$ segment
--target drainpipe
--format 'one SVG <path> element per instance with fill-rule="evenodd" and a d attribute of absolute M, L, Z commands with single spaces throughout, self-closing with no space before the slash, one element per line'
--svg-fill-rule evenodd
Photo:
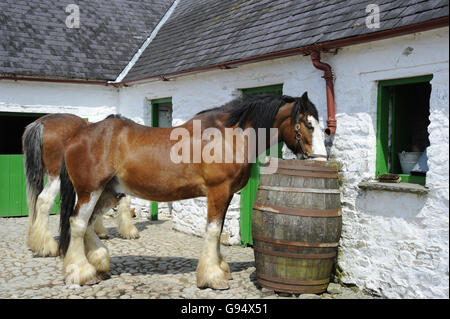
<path fill-rule="evenodd" d="M 310 53 L 313 65 L 318 69 L 324 71 L 324 78 L 326 82 L 327 108 L 328 113 L 327 126 L 324 132 L 328 136 L 335 134 L 336 128 L 335 109 L 334 86 L 333 79 L 334 79 L 331 66 L 328 64 L 320 61 L 320 51 L 313 51 Z"/>

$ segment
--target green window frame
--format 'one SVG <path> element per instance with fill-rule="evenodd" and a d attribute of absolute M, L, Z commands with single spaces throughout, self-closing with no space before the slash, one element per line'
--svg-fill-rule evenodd
<path fill-rule="evenodd" d="M 240 243 L 242 247 L 250 246 L 253 245 L 252 232 L 252 214 L 253 206 L 257 191 L 260 179 L 260 163 L 266 155 L 264 154 L 258 157 L 257 162 L 252 165 L 250 177 L 248 183 L 240 192 L 240 236 L 241 238 Z M 283 94 L 283 84 L 277 84 L 279 85 L 274 85 L 259 87 L 240 89 L 243 95 L 270 93 L 281 95 Z M 282 158 L 282 151 L 283 143 L 278 143 L 278 157 Z M 270 150 L 267 150 L 266 154 L 268 155 Z"/>
<path fill-rule="evenodd" d="M 388 166 L 390 161 L 395 169 L 398 169 L 395 158 L 397 151 L 397 140 L 398 132 L 402 129 L 403 121 L 400 113 L 396 107 L 399 97 L 395 95 L 395 87 L 411 84 L 422 83 L 429 83 L 432 79 L 434 75 L 425 75 L 414 77 L 380 81 L 379 80 L 378 87 L 377 110 L 377 123 L 376 146 L 376 178 L 381 174 L 390 173 Z M 407 174 L 397 174 L 402 177 L 402 182 L 425 185 L 426 180 L 426 176 L 415 176 Z M 391 126 L 389 122 L 390 112 L 389 103 L 392 96 L 392 105 Z M 388 135 L 391 131 L 391 145 L 389 145 L 390 136 Z M 394 93 L 391 92 L 394 87 Z"/>
<path fill-rule="evenodd" d="M 159 104 L 164 103 L 172 103 L 172 97 L 169 97 L 165 98 L 155 99 L 151 100 L 151 126 L 154 127 L 159 127 L 159 107 L 158 109 Z M 150 207 L 150 219 L 155 221 L 158 220 L 158 202 L 152 201 L 151 200 Z"/>

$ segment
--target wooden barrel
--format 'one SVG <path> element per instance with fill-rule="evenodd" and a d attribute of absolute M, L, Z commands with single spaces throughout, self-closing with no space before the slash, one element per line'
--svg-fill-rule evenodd
<path fill-rule="evenodd" d="M 261 169 L 261 177 L 253 209 L 252 224 L 253 247 L 255 257 L 257 281 L 263 287 L 276 291 L 292 293 L 320 293 L 326 291 L 329 282 L 332 269 L 337 256 L 338 245 L 341 233 L 342 223 L 337 167 L 335 163 L 315 161 L 285 160 L 279 160 L 278 170 L 273 174 L 264 174 L 264 168 Z"/>

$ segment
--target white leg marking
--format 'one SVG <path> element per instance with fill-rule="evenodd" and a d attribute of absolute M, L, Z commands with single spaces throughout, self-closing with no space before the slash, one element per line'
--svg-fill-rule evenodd
<path fill-rule="evenodd" d="M 85 253 L 84 239 L 89 220 L 102 191 L 97 191 L 92 193 L 89 202 L 81 206 L 78 211 L 78 215 L 75 217 L 71 217 L 70 222 L 71 237 L 68 249 L 64 259 L 64 267 L 66 282 L 69 285 L 74 284 L 81 285 L 89 283 L 93 283 L 97 280 L 96 275 L 96 268 L 89 263 Z"/>
<path fill-rule="evenodd" d="M 220 253 L 220 240 L 221 224 L 213 222 L 207 225 L 206 231 L 204 248 L 197 267 L 197 285 L 199 288 L 210 287 L 216 289 L 228 289 L 229 287 L 227 280 L 229 278 L 226 272 L 222 267 L 226 268 L 222 263 L 222 259 Z"/>
<path fill-rule="evenodd" d="M 90 223 L 87 228 L 84 239 L 86 254 L 89 263 L 95 267 L 97 271 L 105 273 L 109 273 L 110 263 L 110 257 L 109 252 L 106 246 L 102 242 L 97 235 L 94 230 L 94 223 Z"/>
<path fill-rule="evenodd" d="M 108 238 L 108 232 L 106 228 L 104 227 L 103 222 L 103 216 L 104 215 L 100 214 L 99 215 L 94 222 L 94 229 L 99 238 L 106 239 Z"/>
<path fill-rule="evenodd" d="M 309 121 L 314 128 L 312 140 L 312 150 L 313 154 L 315 154 L 327 156 L 327 154 L 325 146 L 325 139 L 324 134 L 320 127 L 319 122 L 312 116 L 308 116 L 307 120 Z M 314 160 L 323 161 L 327 161 L 325 160 L 327 159 L 318 157 L 319 158 L 314 158 Z"/>
<path fill-rule="evenodd" d="M 130 210 L 131 200 L 130 196 L 126 196 L 121 199 L 118 206 L 118 215 L 116 219 L 119 233 L 126 239 L 132 239 L 139 238 L 139 233 L 136 227 L 132 223 Z"/>
<path fill-rule="evenodd" d="M 48 181 L 36 202 L 36 208 L 34 222 L 30 225 L 27 242 L 28 245 L 33 251 L 41 256 L 58 256 L 58 245 L 51 234 L 48 225 L 48 218 L 50 211 L 59 192 L 60 184 L 59 178 L 49 177 Z"/>

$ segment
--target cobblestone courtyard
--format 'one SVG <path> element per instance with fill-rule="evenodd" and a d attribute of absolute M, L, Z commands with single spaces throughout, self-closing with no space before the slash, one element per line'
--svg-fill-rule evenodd
<path fill-rule="evenodd" d="M 25 245 L 27 226 L 27 218 L 0 218 L 0 298 L 119 298 L 123 299 L 136 298 L 262 298 L 372 298 L 355 289 L 331 284 L 327 293 L 320 295 L 295 295 L 279 294 L 257 286 L 252 248 L 244 248 L 237 246 L 222 246 L 221 250 L 232 270 L 233 278 L 230 282 L 230 290 L 218 291 L 207 289 L 201 290 L 196 287 L 195 274 L 197 264 L 204 239 L 172 230 L 172 221 L 167 217 L 163 217 L 158 221 L 152 221 L 142 218 L 132 220 L 140 232 L 140 238 L 136 240 L 126 240 L 121 238 L 115 227 L 115 222 L 111 219 L 104 221 L 109 233 L 109 239 L 104 241 L 110 251 L 111 259 L 111 277 L 95 285 L 70 288 L 64 284 L 62 273 L 62 263 L 60 258 L 45 258 L 35 257 Z M 59 216 L 50 216 L 50 229 L 55 237 L 58 233 Z"/>

